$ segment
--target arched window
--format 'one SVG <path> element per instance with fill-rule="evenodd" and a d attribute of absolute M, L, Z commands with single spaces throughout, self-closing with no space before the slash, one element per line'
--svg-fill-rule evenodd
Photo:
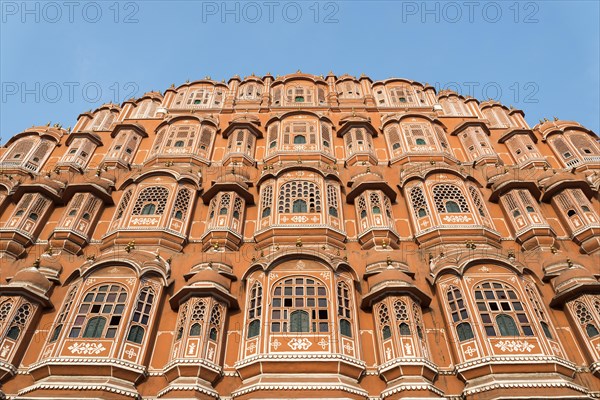
<path fill-rule="evenodd" d="M 297 213 L 305 213 L 307 212 L 307 208 L 306 201 L 305 201 L 301 199 L 297 199 L 299 200 L 295 200 L 293 204 L 293 208 L 292 212 Z"/>
<path fill-rule="evenodd" d="M 548 321 L 546 312 L 540 299 L 536 289 L 533 285 L 527 284 L 525 287 L 525 291 L 527 295 L 529 302 L 533 309 L 534 313 L 541 325 L 545 335 L 549 339 L 553 339 L 553 337 Z"/>
<path fill-rule="evenodd" d="M 411 335 L 411 330 L 409 324 L 410 321 L 408 313 L 408 309 L 406 303 L 402 301 L 398 300 L 394 302 L 394 309 L 396 317 L 396 320 L 399 324 L 399 331 L 401 336 Z"/>
<path fill-rule="evenodd" d="M 352 337 L 352 332 L 350 320 L 351 320 L 351 303 L 350 290 L 347 285 L 343 282 L 338 282 L 337 289 L 338 311 L 338 316 L 340 319 L 340 331 L 341 335 L 348 337 Z"/>
<path fill-rule="evenodd" d="M 156 209 L 156 208 L 155 204 L 147 204 L 142 208 L 141 215 L 152 215 L 155 213 Z"/>
<path fill-rule="evenodd" d="M 575 301 L 575 313 L 579 322 L 589 338 L 597 337 L 600 333 L 594 319 L 586 306 L 580 301 Z"/>
<path fill-rule="evenodd" d="M 62 330 L 67 318 L 73 303 L 74 298 L 78 288 L 77 286 L 73 286 L 68 293 L 65 299 L 61 310 L 56 320 L 54 330 L 49 340 L 49 343 L 55 342 L 58 338 Z"/>
<path fill-rule="evenodd" d="M 273 187 L 271 186 L 267 186 L 262 190 L 261 201 L 261 205 L 262 209 L 261 216 L 263 218 L 267 217 L 271 215 L 271 209 L 273 193 Z"/>
<path fill-rule="evenodd" d="M 304 212 L 317 213 L 321 212 L 321 198 L 320 191 L 317 185 L 314 183 L 306 181 L 292 181 L 283 185 L 280 190 L 279 203 L 279 213 Z"/>
<path fill-rule="evenodd" d="M 126 307 L 127 292 L 123 286 L 115 284 L 107 284 L 98 286 L 89 290 L 82 299 L 77 313 L 73 321 L 69 334 L 69 338 L 87 337 L 94 338 L 114 338 L 116 334 Z"/>
<path fill-rule="evenodd" d="M 294 144 L 306 144 L 306 140 L 305 136 L 301 135 L 296 135 L 293 140 Z"/>
<path fill-rule="evenodd" d="M 297 310 L 290 313 L 290 332 L 309 332 L 309 317 L 308 312 L 301 310 Z"/>
<path fill-rule="evenodd" d="M 194 299 L 192 306 L 192 313 L 190 318 L 190 322 L 189 337 L 195 337 L 200 336 L 202 331 L 202 325 L 204 324 L 207 306 L 205 299 Z"/>
<path fill-rule="evenodd" d="M 260 319 L 262 315 L 262 285 L 257 281 L 253 286 L 250 292 L 250 299 L 248 307 L 248 319 L 250 322 L 248 328 L 247 338 L 252 338 L 258 336 L 260 333 Z"/>
<path fill-rule="evenodd" d="M 151 186 L 143 189 L 138 196 L 132 212 L 133 215 L 163 215 L 167 202 L 169 194 L 169 190 L 167 188 L 159 186 Z"/>
<path fill-rule="evenodd" d="M 181 188 L 178 192 L 173 208 L 173 218 L 181 220 L 184 216 L 187 213 L 191 198 L 191 193 L 189 189 Z"/>
<path fill-rule="evenodd" d="M 327 199 L 328 205 L 329 207 L 328 212 L 330 216 L 337 217 L 339 216 L 338 209 L 339 206 L 337 192 L 335 186 L 331 185 L 327 185 Z"/>
<path fill-rule="evenodd" d="M 0 332 L 4 332 L 4 325 L 7 321 L 8 316 L 12 308 L 13 304 L 11 300 L 7 300 L 0 304 Z"/>
<path fill-rule="evenodd" d="M 501 314 L 496 316 L 496 323 L 498 327 L 500 332 L 500 336 L 519 336 L 519 332 L 517 326 L 512 317 L 505 314 Z"/>
<path fill-rule="evenodd" d="M 447 300 L 450 307 L 452 321 L 456 326 L 456 331 L 460 342 L 475 338 L 469 319 L 469 316 L 466 305 L 461 292 L 457 287 L 451 286 L 447 292 Z"/>
<path fill-rule="evenodd" d="M 467 213 L 469 212 L 468 204 L 461 190 L 457 186 L 449 184 L 439 184 L 433 187 L 433 195 L 436 208 L 438 213 L 456 212 Z"/>
<path fill-rule="evenodd" d="M 501 336 L 533 336 L 534 334 L 530 323 L 523 306 L 516 293 L 510 286 L 500 282 L 485 282 L 476 286 L 474 292 L 480 317 L 487 335 L 491 337 L 500 335 Z M 515 321 L 518 321 L 520 328 Z"/>
<path fill-rule="evenodd" d="M 445 202 L 445 211 L 449 213 L 460 213 L 461 211 L 460 207 L 459 206 L 455 201 L 449 200 Z"/>
<path fill-rule="evenodd" d="M 115 220 L 119 220 L 123 215 L 123 214 L 127 207 L 132 195 L 132 190 L 130 189 L 124 193 L 122 197 L 116 212 L 115 215 Z"/>
<path fill-rule="evenodd" d="M 31 315 L 32 311 L 32 307 L 29 303 L 25 303 L 20 306 L 13 318 L 9 326 L 7 332 L 5 336 L 13 340 L 18 340 L 21 332 L 23 332 Z"/>
<path fill-rule="evenodd" d="M 208 336 L 211 341 L 217 341 L 221 327 L 222 310 L 220 305 L 215 304 L 212 309 L 210 318 L 209 327 L 210 327 Z"/>
<path fill-rule="evenodd" d="M 104 328 L 106 324 L 106 317 L 94 317 L 90 318 L 85 328 L 84 332 L 82 336 L 84 338 L 101 338 L 104 331 Z"/>
<path fill-rule="evenodd" d="M 281 280 L 275 284 L 273 290 L 271 314 L 271 332 L 277 333 L 280 332 L 329 332 L 329 322 L 328 299 L 326 287 L 322 282 L 314 278 L 304 277 L 294 277 Z"/>
<path fill-rule="evenodd" d="M 389 339 L 392 336 L 390 324 L 390 319 L 388 307 L 384 304 L 381 304 L 378 310 L 378 315 L 379 323 L 382 334 L 382 339 L 385 340 Z"/>
<path fill-rule="evenodd" d="M 137 343 L 142 343 L 144 333 L 149 321 L 155 294 L 151 288 L 145 287 L 140 292 L 133 312 L 130 331 L 128 335 L 127 340 Z"/>
<path fill-rule="evenodd" d="M 429 213 L 428 205 L 422 189 L 418 186 L 414 186 L 410 191 L 410 197 L 413 210 L 418 219 L 427 216 Z"/>

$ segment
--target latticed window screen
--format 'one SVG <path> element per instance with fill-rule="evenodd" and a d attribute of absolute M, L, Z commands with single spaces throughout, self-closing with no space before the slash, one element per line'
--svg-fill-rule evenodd
<path fill-rule="evenodd" d="M 349 288 L 347 284 L 343 282 L 338 282 L 337 287 L 338 315 L 341 318 L 339 322 L 340 326 L 340 332 L 343 336 L 352 337 L 351 318 L 351 293 Z"/>
<path fill-rule="evenodd" d="M 420 340 L 425 340 L 424 331 L 422 316 L 422 311 L 420 307 L 415 303 L 413 301 L 412 305 L 412 309 L 413 313 L 414 323 L 416 327 L 417 334 Z"/>
<path fill-rule="evenodd" d="M 451 286 L 446 293 L 447 295 L 447 300 L 450 307 L 452 321 L 455 326 L 458 337 L 460 341 L 470 340 L 474 337 L 473 331 L 470 322 L 469 316 L 466 305 L 461 292 L 457 287 Z"/>
<path fill-rule="evenodd" d="M 469 212 L 469 207 L 467 201 L 462 192 L 457 186 L 449 184 L 439 184 L 433 187 L 433 195 L 436 208 L 438 213 L 457 212 L 465 213 Z M 453 208 L 456 204 L 459 208 L 455 210 L 448 205 L 448 201 L 454 203 Z"/>
<path fill-rule="evenodd" d="M 57 318 L 55 324 L 56 325 L 52 334 L 49 340 L 50 343 L 57 340 L 63 328 L 69 313 L 73 304 L 73 301 L 78 288 L 75 284 L 70 290 L 67 295 L 63 304 L 62 309 Z"/>
<path fill-rule="evenodd" d="M 375 214 L 381 214 L 381 200 L 379 194 L 376 192 L 371 192 L 369 195 L 369 200 L 371 208 L 372 213 Z"/>
<path fill-rule="evenodd" d="M 559 136 L 555 136 L 550 143 L 552 144 L 563 160 L 567 161 L 572 159 L 576 154 L 567 143 L 564 138 Z"/>
<path fill-rule="evenodd" d="M 414 214 L 418 218 L 424 217 L 430 214 L 427 201 L 423 192 L 422 188 L 418 186 L 414 186 L 410 191 L 410 197 L 413 210 Z"/>
<path fill-rule="evenodd" d="M 189 149 L 193 148 L 194 143 L 198 129 L 198 125 L 174 125 L 169 128 L 169 132 L 165 142 L 165 148 L 184 148 Z M 161 139 L 157 137 L 157 144 L 160 144 Z"/>
<path fill-rule="evenodd" d="M 142 190 L 138 196 L 132 212 L 133 215 L 140 215 L 144 214 L 151 215 L 163 215 L 167 202 L 169 194 L 169 190 L 167 188 L 159 186 L 151 186 L 153 187 L 148 187 Z"/>
<path fill-rule="evenodd" d="M 6 337 L 15 340 L 17 340 L 25 328 L 28 320 L 31 316 L 32 312 L 32 306 L 28 303 L 24 303 L 19 307 L 10 324 L 6 332 Z"/>
<path fill-rule="evenodd" d="M 187 302 L 183 304 L 179 310 L 178 318 L 177 322 L 176 333 L 175 341 L 179 341 L 183 336 L 185 325 L 187 319 L 188 303 L 190 302 Z"/>
<path fill-rule="evenodd" d="M 273 187 L 271 186 L 267 186 L 262 189 L 261 203 L 262 210 L 261 213 L 261 217 L 263 218 L 267 217 L 271 215 L 271 211 L 273 198 Z"/>
<path fill-rule="evenodd" d="M 576 301 L 574 304 L 574 310 L 577 318 L 581 326 L 586 333 L 588 337 L 592 338 L 597 336 L 600 334 L 599 327 L 597 323 L 588 309 L 582 302 Z"/>
<path fill-rule="evenodd" d="M 283 185 L 280 190 L 278 207 L 279 213 L 304 212 L 317 213 L 321 212 L 321 195 L 318 186 L 314 183 L 306 181 L 292 181 Z"/>
<path fill-rule="evenodd" d="M 389 89 L 390 97 L 392 104 L 397 105 L 411 104 L 415 102 L 414 94 L 412 88 L 408 87 L 395 87 Z"/>
<path fill-rule="evenodd" d="M 145 100 L 138 104 L 131 118 L 150 118 L 154 117 L 155 112 L 158 106 L 157 103 L 151 100 Z"/>
<path fill-rule="evenodd" d="M 328 185 L 327 188 L 327 195 L 328 211 L 329 215 L 336 217 L 340 216 L 339 215 L 339 206 L 337 192 L 336 188 L 332 185 Z"/>
<path fill-rule="evenodd" d="M 510 286 L 500 282 L 486 282 L 476 286 L 474 293 L 480 317 L 485 329 L 487 336 L 533 336 L 533 329 L 521 302 L 516 293 Z"/>
<path fill-rule="evenodd" d="M 191 310 L 189 334 L 190 337 L 196 337 L 201 335 L 203 325 L 206 320 L 207 308 L 207 302 L 203 299 L 194 299 L 191 305 L 192 309 Z"/>
<path fill-rule="evenodd" d="M 407 305 L 404 301 L 398 300 L 394 302 L 394 309 L 396 320 L 398 324 L 399 332 L 401 336 L 411 335 L 409 312 Z"/>
<path fill-rule="evenodd" d="M 487 214 L 485 207 L 478 190 L 474 187 L 469 185 L 468 189 L 474 204 L 477 209 L 480 216 L 487 222 L 488 217 Z"/>
<path fill-rule="evenodd" d="M 583 156 L 591 156 L 600 154 L 599 145 L 591 139 L 589 135 L 581 133 L 567 133 L 567 137 L 570 141 L 575 149 Z"/>
<path fill-rule="evenodd" d="M 118 207 L 116 212 L 115 217 L 116 220 L 120 219 L 123 215 L 128 205 L 132 195 L 133 190 L 131 189 L 124 193 Z"/>
<path fill-rule="evenodd" d="M 130 330 L 127 337 L 127 340 L 135 343 L 142 343 L 143 338 L 149 322 L 153 303 L 154 302 L 155 294 L 153 288 L 145 287 L 140 292 L 133 312 Z"/>
<path fill-rule="evenodd" d="M 322 122 L 321 125 L 321 132 L 323 148 L 327 150 L 331 148 L 332 144 L 331 134 L 331 130 L 327 123 Z"/>
<path fill-rule="evenodd" d="M 215 304 L 212 309 L 210 318 L 210 322 L 209 324 L 210 328 L 208 334 L 209 339 L 215 341 L 217 340 L 219 334 L 223 311 L 221 305 Z"/>
<path fill-rule="evenodd" d="M 438 147 L 436 142 L 434 133 L 431 126 L 426 123 L 403 123 L 401 126 L 407 142 L 411 146 L 431 146 Z"/>
<path fill-rule="evenodd" d="M 368 214 L 367 211 L 366 200 L 364 196 L 360 196 L 359 198 L 358 196 L 357 206 L 357 210 L 361 219 L 366 218 Z"/>
<path fill-rule="evenodd" d="M 249 321 L 247 337 L 250 338 L 258 336 L 260 333 L 260 319 L 262 315 L 262 285 L 257 281 L 252 287 L 249 297 L 248 312 L 248 321 Z"/>
<path fill-rule="evenodd" d="M 553 339 L 549 324 L 549 320 L 547 319 L 547 315 L 542 302 L 541 301 L 537 291 L 532 285 L 528 284 L 525 287 L 525 291 L 527 295 L 529 302 L 533 309 L 534 313 L 541 325 L 545 335 L 549 339 Z"/>
<path fill-rule="evenodd" d="M 13 305 L 13 301 L 11 300 L 7 300 L 0 304 L 0 332 L 4 332 L 4 328 L 6 323 L 7 323 L 8 316 L 11 310 Z"/>
<path fill-rule="evenodd" d="M 388 308 L 386 304 L 381 304 L 378 309 L 377 315 L 379 322 L 383 340 L 389 339 L 392 335 L 392 332 L 390 322 L 390 316 Z"/>
<path fill-rule="evenodd" d="M 326 287 L 323 283 L 316 279 L 307 277 L 294 277 L 281 280 L 275 284 L 273 290 L 271 313 L 271 332 L 329 332 L 329 313 L 327 292 Z"/>
<path fill-rule="evenodd" d="M 23 160 L 25 157 L 34 146 L 36 141 L 30 139 L 22 138 L 24 139 L 17 140 L 6 154 L 3 161 L 12 161 Z"/>
<path fill-rule="evenodd" d="M 398 127 L 394 126 L 392 127 L 391 127 L 387 130 L 387 134 L 389 142 L 389 145 L 393 155 L 397 155 L 401 150 L 402 146 L 401 145 L 400 136 L 399 132 Z"/>
<path fill-rule="evenodd" d="M 243 210 L 243 201 L 240 197 L 236 197 L 234 201 L 233 213 L 232 214 L 233 218 L 238 220 L 241 218 Z"/>
<path fill-rule="evenodd" d="M 173 208 L 172 216 L 177 219 L 182 219 L 187 213 L 191 198 L 191 191 L 185 188 L 181 188 L 178 192 Z"/>
<path fill-rule="evenodd" d="M 80 302 L 78 310 L 69 333 L 69 338 L 75 338 L 79 337 L 88 338 L 114 338 L 120 324 L 127 305 L 127 292 L 123 286 L 115 284 L 98 286 L 88 291 Z"/>

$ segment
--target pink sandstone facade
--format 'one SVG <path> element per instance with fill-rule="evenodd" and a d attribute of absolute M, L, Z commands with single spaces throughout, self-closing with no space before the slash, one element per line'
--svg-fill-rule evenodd
<path fill-rule="evenodd" d="M 0 150 L 0 396 L 12 399 L 386 399 L 419 398 L 442 399 L 600 398 L 600 147 L 597 135 L 576 122 L 554 118 L 529 127 L 521 110 L 492 101 L 480 101 L 402 78 L 374 82 L 366 76 L 317 76 L 299 73 L 278 77 L 232 77 L 228 83 L 202 79 L 81 114 L 72 130 L 57 125 L 33 126 L 13 136 Z"/>

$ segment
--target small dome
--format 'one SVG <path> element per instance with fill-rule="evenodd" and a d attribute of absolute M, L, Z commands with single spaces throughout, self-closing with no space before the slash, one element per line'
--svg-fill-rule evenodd
<path fill-rule="evenodd" d="M 228 290 L 230 289 L 230 280 L 212 269 L 208 268 L 200 271 L 195 274 L 187 283 L 188 286 L 197 286 L 201 285 L 205 283 L 214 283 Z"/>
<path fill-rule="evenodd" d="M 48 280 L 44 274 L 40 272 L 37 268 L 32 266 L 26 268 L 20 269 L 10 281 L 9 286 L 17 286 L 30 287 L 36 291 L 45 295 L 50 288 L 52 287 L 52 283 Z"/>

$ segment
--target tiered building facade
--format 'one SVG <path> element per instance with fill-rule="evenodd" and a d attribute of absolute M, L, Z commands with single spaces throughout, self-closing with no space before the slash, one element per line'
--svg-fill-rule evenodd
<path fill-rule="evenodd" d="M 600 146 L 597 135 L 576 122 L 554 118 L 529 127 L 522 111 L 491 101 L 480 101 L 402 78 L 374 82 L 366 76 L 314 76 L 299 72 L 288 76 L 234 77 L 227 82 L 199 80 L 81 114 L 73 130 L 56 125 L 34 126 L 15 135 L 0 150 L 0 397 L 15 399 L 264 399 L 287 398 L 361 399 L 442 398 L 451 399 L 534 398 L 600 398 Z"/>

